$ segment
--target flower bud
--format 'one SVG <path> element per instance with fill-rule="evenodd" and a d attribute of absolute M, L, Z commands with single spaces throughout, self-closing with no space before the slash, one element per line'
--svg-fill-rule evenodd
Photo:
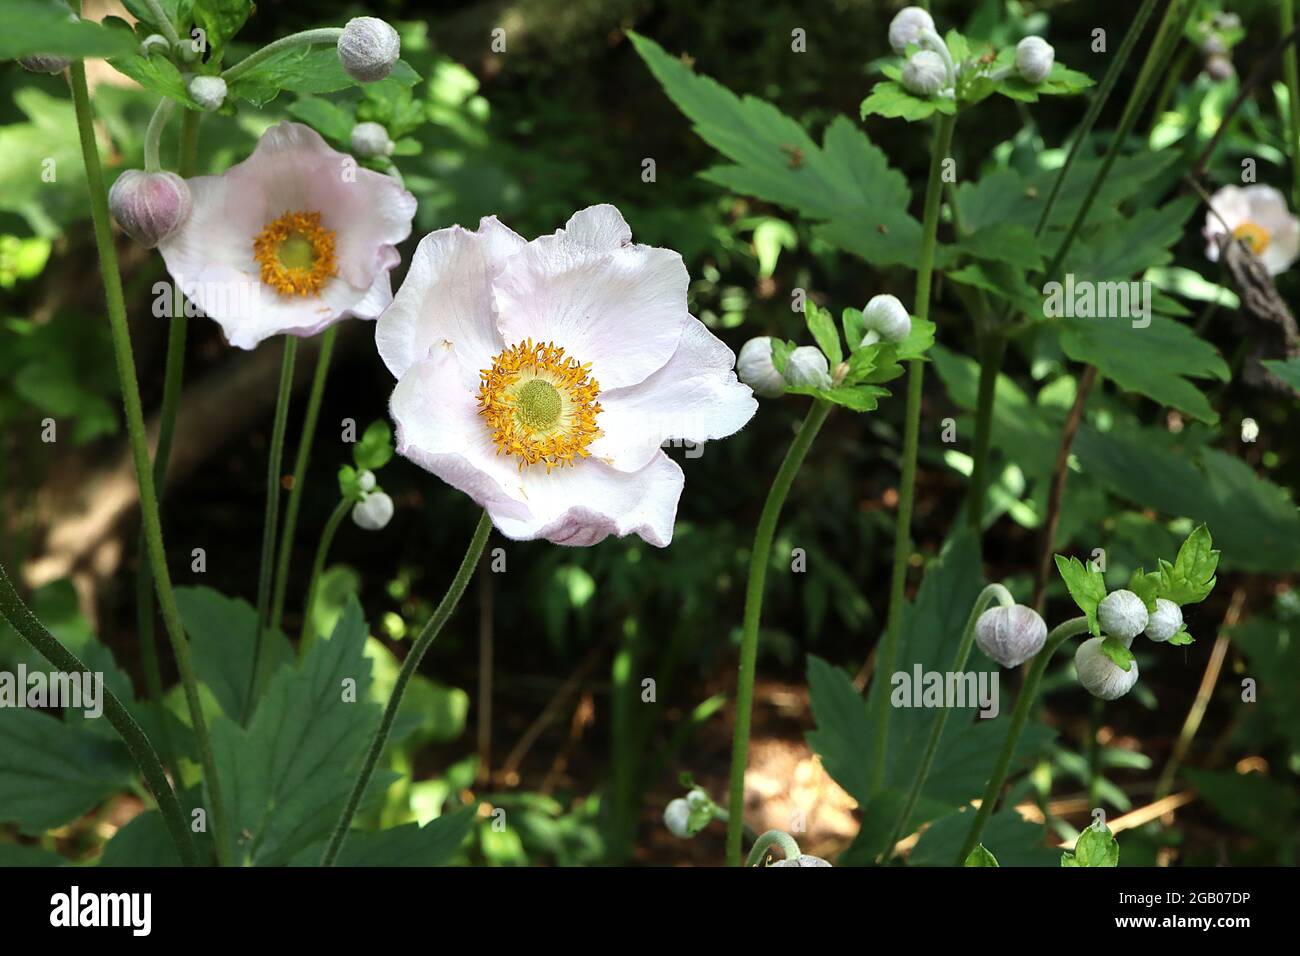
<path fill-rule="evenodd" d="M 689 824 L 692 808 L 686 799 L 677 798 L 670 801 L 666 806 L 663 817 L 665 825 L 671 834 L 684 839 L 693 837 L 694 833 L 690 829 Z"/>
<path fill-rule="evenodd" d="M 188 185 L 180 176 L 166 171 L 152 172 L 130 169 L 121 173 L 109 191 L 108 202 L 113 217 L 128 235 L 146 248 L 154 248 L 184 223 L 192 208 L 192 196 Z"/>
<path fill-rule="evenodd" d="M 1017 71 L 1022 79 L 1030 83 L 1037 84 L 1045 80 L 1052 70 L 1054 59 L 1054 48 L 1040 37 L 1032 36 L 1023 39 L 1017 44 L 1015 62 Z"/>
<path fill-rule="evenodd" d="M 785 381 L 773 364 L 771 351 L 772 339 L 766 336 L 752 338 L 742 346 L 737 360 L 736 369 L 739 380 L 750 387 L 756 394 L 762 397 L 772 398 L 781 396 L 785 389 Z"/>
<path fill-rule="evenodd" d="M 863 311 L 863 320 L 868 333 L 860 344 L 867 345 L 880 341 L 896 344 L 907 338 L 911 331 L 911 319 L 906 309 L 898 298 L 892 295 L 884 294 L 871 297 Z"/>
<path fill-rule="evenodd" d="M 394 149 L 394 144 L 390 139 L 384 126 L 374 122 L 363 122 L 357 124 L 352 131 L 350 139 L 352 152 L 362 158 L 386 157 L 391 155 Z"/>
<path fill-rule="evenodd" d="M 400 37 L 394 28 L 383 20 L 372 17 L 358 17 L 348 21 L 338 41 L 337 49 L 340 62 L 349 76 L 361 83 L 367 83 L 381 80 L 389 75 L 400 54 Z"/>
<path fill-rule="evenodd" d="M 792 387 L 827 389 L 831 387 L 828 362 L 824 354 L 816 346 L 802 346 L 793 350 L 787 361 L 784 379 Z"/>
<path fill-rule="evenodd" d="M 815 856 L 802 854 L 795 859 L 784 859 L 770 864 L 771 867 L 830 867 L 833 865 L 821 858 Z"/>
<path fill-rule="evenodd" d="M 1080 644 L 1075 655 L 1075 666 L 1081 684 L 1092 695 L 1104 700 L 1114 700 L 1125 695 L 1134 685 L 1138 678 L 1138 666 L 1136 660 L 1130 662 L 1128 672 L 1123 669 L 1101 651 L 1102 638 L 1092 638 Z"/>
<path fill-rule="evenodd" d="M 976 643 L 984 653 L 1006 668 L 1015 667 L 1032 657 L 1044 646 L 1047 634 L 1047 627 L 1040 615 L 1031 608 L 1019 604 L 1009 607 L 993 607 L 983 612 L 976 623 Z"/>
<path fill-rule="evenodd" d="M 1231 78 L 1235 73 L 1235 69 L 1230 58 L 1224 55 L 1212 55 L 1205 60 L 1204 71 L 1209 78 L 1217 82 L 1223 82 Z"/>
<path fill-rule="evenodd" d="M 218 76 L 198 75 L 191 79 L 189 85 L 189 94 L 199 105 L 205 111 L 210 112 L 219 108 L 224 102 L 227 91 L 227 86 L 225 80 Z"/>
<path fill-rule="evenodd" d="M 1104 633 L 1115 638 L 1128 642 L 1144 631 L 1148 623 L 1148 613 L 1145 603 L 1133 591 L 1121 589 L 1108 594 L 1100 603 L 1097 610 L 1099 622 Z"/>
<path fill-rule="evenodd" d="M 52 54 L 34 54 L 29 56 L 20 58 L 17 61 L 21 67 L 31 72 L 43 74 L 59 74 L 70 65 L 71 59 Z"/>
<path fill-rule="evenodd" d="M 947 66 L 940 55 L 930 50 L 923 50 L 914 54 L 904 66 L 902 73 L 902 84 L 910 92 L 918 96 L 930 96 L 942 90 L 948 83 L 949 79 Z"/>
<path fill-rule="evenodd" d="M 358 486 L 363 493 L 367 493 L 373 490 L 376 485 L 376 478 L 373 472 L 367 469 L 363 469 L 357 473 L 357 482 Z"/>
<path fill-rule="evenodd" d="M 167 38 L 160 34 L 151 34 L 141 42 L 139 50 L 140 54 L 147 57 L 156 51 L 165 55 L 171 50 L 171 43 Z"/>
<path fill-rule="evenodd" d="M 935 31 L 935 23 L 928 11 L 918 7 L 910 6 L 903 9 L 891 20 L 888 30 L 889 43 L 896 54 L 903 55 L 907 46 L 917 44 L 922 31 Z"/>
<path fill-rule="evenodd" d="M 383 529 L 390 521 L 394 513 L 394 504 L 391 498 L 382 491 L 373 491 L 368 493 L 358 502 L 353 506 L 351 514 L 354 523 L 366 530 L 377 531 Z"/>
<path fill-rule="evenodd" d="M 708 793 L 701 788 L 697 787 L 689 791 L 685 799 L 692 808 L 700 808 L 712 806 L 712 800 Z"/>
<path fill-rule="evenodd" d="M 1169 640 L 1183 627 L 1183 616 L 1180 608 L 1176 603 L 1162 598 L 1157 598 L 1155 612 L 1150 614 L 1145 634 L 1151 641 L 1162 642 Z"/>
<path fill-rule="evenodd" d="M 1227 51 L 1227 46 L 1218 34 L 1209 34 L 1201 44 L 1200 49 L 1205 56 L 1212 56 L 1225 54 Z"/>

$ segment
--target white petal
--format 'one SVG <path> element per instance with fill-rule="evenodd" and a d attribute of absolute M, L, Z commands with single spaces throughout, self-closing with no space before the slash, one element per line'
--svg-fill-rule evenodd
<path fill-rule="evenodd" d="M 1295 217 L 1291 217 L 1290 221 L 1270 235 L 1270 242 L 1260 257 L 1270 275 L 1277 275 L 1287 271 L 1300 255 L 1300 223 Z"/>
<path fill-rule="evenodd" d="M 548 475 L 544 468 L 525 468 L 523 484 L 531 514 L 526 519 L 500 514 L 493 503 L 487 506 L 497 528 L 508 537 L 518 540 L 544 539 L 560 545 L 590 546 L 610 535 L 622 536 L 636 534 L 655 547 L 665 547 L 671 542 L 677 506 L 684 484 L 683 471 L 661 452 L 639 472 L 621 472 L 601 462 L 588 458 L 571 467 L 555 468 Z"/>
<path fill-rule="evenodd" d="M 731 435 L 747 423 L 759 407 L 749 387 L 739 383 L 733 370 L 736 356 L 697 319 L 689 319 L 677 349 L 665 366 L 637 385 L 603 392 L 598 396 L 603 409 L 597 420 L 604 434 L 590 445 L 591 454 L 624 471 L 635 471 L 645 466 L 657 453 L 665 440 L 676 438 L 698 443 Z"/>
<path fill-rule="evenodd" d="M 1259 184 L 1246 187 L 1241 191 L 1246 203 L 1250 220 L 1263 227 L 1270 233 L 1284 225 L 1290 214 L 1286 199 L 1278 190 L 1268 185 Z"/>
<path fill-rule="evenodd" d="M 498 325 L 508 345 L 527 339 L 561 345 L 569 355 L 592 366 L 591 374 L 604 390 L 638 384 L 664 365 L 673 354 L 689 316 L 686 298 L 688 275 L 680 255 L 670 250 L 635 245 L 599 253 L 561 233 L 536 239 L 508 261 L 494 288 Z"/>
<path fill-rule="evenodd" d="M 527 519 L 531 513 L 522 500 L 520 474 L 515 460 L 497 453 L 485 424 L 477 412 L 477 394 L 466 386 L 459 360 L 455 356 L 451 343 L 435 348 L 429 357 L 410 367 L 400 378 L 391 397 L 390 411 L 396 426 L 396 451 L 492 510 L 494 515 Z"/>
<path fill-rule="evenodd" d="M 631 245 L 633 232 L 617 208 L 609 204 L 599 204 L 576 212 L 558 233 L 566 236 L 571 240 L 597 252 L 609 251 Z"/>
<path fill-rule="evenodd" d="M 504 347 L 493 317 L 491 283 L 508 258 L 524 246 L 524 240 L 493 217 L 482 219 L 475 233 L 456 226 L 428 234 L 420 243 L 412 259 L 410 270 L 388 309 L 381 316 L 376 329 L 376 342 L 381 356 L 392 373 L 400 378 L 411 366 L 424 359 L 434 345 L 445 340 L 455 343 L 458 355 L 476 370 L 490 366 L 490 359 Z"/>

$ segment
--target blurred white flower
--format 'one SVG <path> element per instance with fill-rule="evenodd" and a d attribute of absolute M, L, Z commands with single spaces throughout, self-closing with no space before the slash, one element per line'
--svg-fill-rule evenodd
<path fill-rule="evenodd" d="M 184 223 L 158 246 L 169 271 L 194 305 L 220 324 L 230 344 L 249 350 L 273 334 L 311 336 L 348 316 L 375 319 L 392 299 L 389 271 L 400 261 L 396 245 L 409 235 L 416 199 L 389 177 L 357 166 L 355 159 L 328 146 L 315 131 L 301 124 L 284 122 L 266 131 L 252 155 L 219 176 L 200 176 L 187 181 L 193 197 L 192 211 Z"/>
<path fill-rule="evenodd" d="M 742 427 L 758 408 L 750 389 L 736 380 L 734 354 L 687 310 L 687 269 L 677 252 L 632 243 L 631 230 L 615 206 L 599 205 L 577 212 L 560 231 L 528 242 L 490 216 L 473 233 L 457 226 L 433 232 L 420 242 L 405 282 L 379 321 L 375 335 L 381 356 L 398 381 L 391 402 L 399 452 L 482 504 L 501 533 L 516 540 L 542 539 L 585 547 L 612 535 L 636 534 L 657 547 L 669 545 L 685 475 L 660 447 L 668 438 L 699 442 L 728 436 Z"/>
<path fill-rule="evenodd" d="M 1218 190 L 1210 199 L 1211 210 L 1207 212 L 1203 235 L 1207 241 L 1206 256 L 1213 262 L 1219 259 L 1221 238 L 1227 233 L 1240 240 L 1259 258 L 1270 275 L 1277 275 L 1287 270 L 1300 254 L 1300 219 L 1290 212 L 1285 198 L 1278 190 L 1266 185 L 1237 186 L 1229 185 Z"/>
<path fill-rule="evenodd" d="M 387 526 L 393 516 L 395 508 L 391 497 L 382 491 L 370 491 L 352 507 L 351 516 L 355 524 L 366 530 L 377 531 Z"/>
<path fill-rule="evenodd" d="M 691 805 L 685 798 L 677 798 L 670 801 L 666 806 L 663 817 L 665 825 L 671 834 L 680 838 L 690 838 L 695 835 L 691 830 L 689 824 L 692 811 Z"/>

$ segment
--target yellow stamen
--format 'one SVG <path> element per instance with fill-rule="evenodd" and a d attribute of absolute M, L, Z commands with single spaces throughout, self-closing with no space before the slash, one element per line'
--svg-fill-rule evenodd
<path fill-rule="evenodd" d="M 314 295 L 338 272 L 335 254 L 335 232 L 321 226 L 321 214 L 317 212 L 286 212 L 268 224 L 254 239 L 254 257 L 261 267 L 260 277 L 265 284 L 285 295 Z"/>
<path fill-rule="evenodd" d="M 1262 254 L 1270 243 L 1270 233 L 1260 225 L 1250 221 L 1246 221 L 1237 226 L 1233 231 L 1233 237 L 1245 243 L 1256 256 Z"/>
<path fill-rule="evenodd" d="M 492 368 L 480 371 L 479 411 L 490 431 L 498 452 L 518 458 L 520 471 L 527 465 L 544 464 L 548 472 L 554 467 L 569 465 L 590 454 L 586 447 L 602 433 L 594 419 L 601 411 L 598 382 L 590 378 L 590 366 L 565 355 L 565 350 L 550 343 L 543 345 L 526 340 L 502 351 L 493 360 Z"/>

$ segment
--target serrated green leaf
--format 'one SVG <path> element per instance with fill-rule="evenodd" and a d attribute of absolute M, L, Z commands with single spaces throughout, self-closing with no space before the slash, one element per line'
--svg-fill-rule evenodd
<path fill-rule="evenodd" d="M 353 456 L 358 469 L 374 471 L 381 468 L 390 461 L 394 453 L 391 426 L 385 420 L 377 420 L 369 425 L 358 442 L 353 445 Z"/>
<path fill-rule="evenodd" d="M 1165 642 L 1172 646 L 1185 646 L 1196 642 L 1184 626 Z"/>
<path fill-rule="evenodd" d="M 806 301 L 804 311 L 806 323 L 816 343 L 826 357 L 832 370 L 843 360 L 843 353 L 837 328 L 829 312 L 818 307 L 812 301 Z"/>
<path fill-rule="evenodd" d="M 1221 552 L 1213 549 L 1211 536 L 1206 525 L 1201 525 L 1194 530 L 1182 544 L 1174 565 L 1162 560 L 1160 568 L 1160 596 L 1179 605 L 1199 603 L 1207 597 L 1216 583 L 1215 575 Z"/>
<path fill-rule="evenodd" d="M 877 82 L 860 106 L 860 116 L 864 119 L 871 115 L 879 115 L 888 118 L 900 118 L 912 122 L 928 118 L 936 112 L 951 114 L 956 113 L 956 106 L 953 101 L 942 96 L 920 97 L 911 93 L 898 83 L 891 80 Z"/>
<path fill-rule="evenodd" d="M 1123 671 L 1128 672 L 1132 667 L 1134 660 L 1134 655 L 1120 640 L 1107 635 L 1100 646 L 1100 651 Z"/>
<path fill-rule="evenodd" d="M 981 844 L 971 852 L 964 862 L 964 867 L 976 867 L 981 868 L 994 867 L 998 867 L 999 865 L 994 855 Z"/>
<path fill-rule="evenodd" d="M 300 96 L 289 108 L 289 113 L 297 119 L 311 126 L 324 137 L 345 148 L 350 148 L 351 131 L 357 123 L 348 109 L 341 105 L 319 97 L 311 96 Z"/>
<path fill-rule="evenodd" d="M 474 821 L 475 807 L 469 806 L 436 818 L 423 826 L 413 823 L 378 831 L 357 831 L 350 834 L 336 861 L 336 865 L 346 867 L 434 867 L 446 865 L 455 854 L 470 832 Z M 315 865 L 324 847 L 314 847 L 299 861 L 304 865 Z"/>
<path fill-rule="evenodd" d="M 4 28 L 0 33 L 0 61 L 41 54 L 58 55 L 70 58 L 105 57 L 120 55 L 136 47 L 137 41 L 131 32 L 105 27 L 92 20 L 75 20 L 64 5 L 42 0 L 6 0 L 4 12 Z"/>
<path fill-rule="evenodd" d="M 189 94 L 187 85 L 179 69 L 172 61 L 160 55 L 146 56 L 134 52 L 128 55 L 111 59 L 110 63 L 115 69 L 134 80 L 147 90 L 172 99 L 188 108 L 199 110 L 199 106 Z"/>
<path fill-rule="evenodd" d="M 1112 833 L 1102 822 L 1085 828 L 1078 837 L 1072 854 L 1063 854 L 1060 865 L 1068 867 L 1114 867 L 1118 865 L 1119 855 L 1119 846 Z"/>
<path fill-rule="evenodd" d="M 192 12 L 195 24 L 205 31 L 207 44 L 213 62 L 220 64 L 228 41 L 240 31 L 253 9 L 253 0 L 194 0 Z"/>
<path fill-rule="evenodd" d="M 1075 557 L 1066 558 L 1057 554 L 1054 559 L 1059 572 L 1076 604 L 1087 617 L 1091 633 L 1095 636 L 1101 636 L 1100 626 L 1097 617 L 1097 607 L 1107 593 L 1103 574 L 1091 567 L 1086 567 Z"/>
<path fill-rule="evenodd" d="M 1156 608 L 1156 601 L 1160 594 L 1160 587 L 1161 575 L 1157 572 L 1147 572 L 1139 566 L 1131 575 L 1128 588 L 1142 599 L 1149 613 L 1153 613 Z"/>

